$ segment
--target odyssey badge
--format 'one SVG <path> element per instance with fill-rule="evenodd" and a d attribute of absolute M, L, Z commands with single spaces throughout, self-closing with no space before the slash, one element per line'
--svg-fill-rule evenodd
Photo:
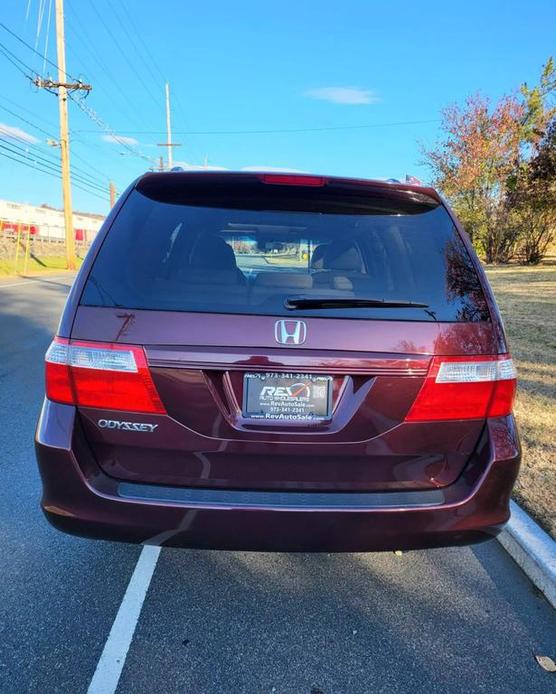
<path fill-rule="evenodd" d="M 132 422 L 115 420 L 100 419 L 96 422 L 100 428 L 107 429 L 112 429 L 129 431 L 133 431 L 153 433 L 158 426 L 158 424 Z"/>

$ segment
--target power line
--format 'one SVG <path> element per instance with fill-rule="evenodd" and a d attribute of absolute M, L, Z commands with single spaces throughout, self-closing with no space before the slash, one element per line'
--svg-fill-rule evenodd
<path fill-rule="evenodd" d="M 35 124 L 23 117 L 15 113 L 15 112 L 0 104 L 0 108 L 21 121 L 46 135 L 50 138 L 57 139 L 53 135 L 39 126 Z M 1 131 L 1 125 L 0 127 L 0 133 Z"/>
<path fill-rule="evenodd" d="M 3 44 L 0 41 L 0 51 L 13 66 L 19 71 L 28 79 L 32 81 L 33 79 L 32 75 L 35 71 L 27 65 Z"/>
<path fill-rule="evenodd" d="M 60 169 L 38 160 L 38 157 L 27 156 L 17 151 L 0 144 L 0 148 L 1 148 L 20 158 L 15 161 L 24 164 L 27 162 L 31 162 L 30 166 L 38 171 L 42 173 L 47 173 L 61 178 L 61 174 Z M 95 196 L 100 197 L 104 200 L 109 199 L 105 196 L 101 196 L 98 194 L 103 193 L 104 188 L 91 187 L 86 183 L 78 179 L 77 181 L 72 178 L 72 184 L 81 190 Z"/>
<path fill-rule="evenodd" d="M 74 177 L 78 180 L 83 180 L 83 182 L 87 182 L 102 190 L 106 188 L 88 173 L 84 171 L 79 167 L 74 166 L 75 174 L 72 173 L 72 177 Z M 35 143 L 28 142 L 22 138 L 17 138 L 16 136 L 17 141 L 22 143 L 27 147 L 37 149 L 50 161 L 59 166 L 59 162 L 58 157 L 54 156 L 49 152 L 39 149 L 39 146 Z M 8 140 L 2 138 L 1 135 L 9 135 L 0 125 L 0 137 L 4 142 L 8 142 Z M 10 139 L 9 142 L 15 146 L 19 146 Z M 4 108 L 1 105 L 0 108 Z"/>
<path fill-rule="evenodd" d="M 35 129 L 37 131 L 42 133 L 51 139 L 57 141 L 58 136 L 52 134 L 52 132 L 46 130 L 41 126 L 0 104 L 0 108 L 19 120 Z M 87 158 L 74 151 L 72 156 L 77 159 L 90 170 L 108 181 L 109 177 L 102 171 L 90 163 Z M 34 112 L 15 102 L 9 99 L 2 94 L 0 99 L 14 106 L 19 109 L 35 116 Z M 74 141 L 74 148 L 76 144 L 90 148 L 93 146 L 81 141 Z M 74 166 L 76 171 L 83 171 L 79 166 Z M 82 175 L 90 176 L 84 170 Z M 48 125 L 54 129 L 54 126 Z"/>
<path fill-rule="evenodd" d="M 48 47 L 50 32 L 50 28 L 52 9 L 52 4 L 53 0 L 49 0 L 48 14 L 47 19 L 47 24 L 45 33 L 44 52 L 44 57 L 42 69 L 43 72 L 46 72 L 46 64 L 48 52 Z"/>
<path fill-rule="evenodd" d="M 148 48 L 148 44 L 140 34 L 134 24 L 130 21 L 126 20 L 126 14 L 129 19 L 129 14 L 125 5 L 112 2 L 111 0 L 107 0 L 117 21 L 139 59 L 150 75 L 155 84 L 160 83 L 159 74 L 162 78 L 163 84 L 167 82 L 163 74 Z M 179 100 L 177 92 L 173 92 L 173 100 L 175 100 L 181 113 L 183 113 L 183 109 Z M 186 116 L 182 116 L 183 125 L 187 126 Z M 150 58 L 147 61 L 146 57 Z M 132 30 L 133 34 L 129 31 Z"/>
<path fill-rule="evenodd" d="M 42 78 L 36 70 L 34 78 L 24 70 L 34 71 L 4 45 L 2 53 L 25 77 L 29 79 L 38 87 L 56 94 L 58 99 L 60 124 L 60 135 L 57 141 L 60 148 L 60 162 L 53 163 L 52 159 L 37 154 L 2 138 L 0 146 L 2 156 L 38 172 L 61 179 L 65 236 L 65 245 L 67 261 L 67 269 L 76 269 L 75 240 L 73 229 L 73 217 L 71 201 L 71 182 L 78 189 L 107 202 L 106 194 L 101 196 L 98 191 L 104 192 L 104 188 L 91 179 L 90 174 L 70 173 L 69 146 L 68 110 L 67 98 L 75 91 L 90 91 L 92 87 L 77 80 L 66 70 L 63 0 L 56 0 L 55 12 L 56 18 L 56 40 L 58 64 L 51 60 L 37 50 L 44 6 L 41 0 L 35 49 L 0 21 L 0 27 L 35 54 L 43 59 L 43 68 L 47 63 L 57 69 L 57 80 Z"/>
<path fill-rule="evenodd" d="M 33 170 L 61 179 L 61 174 L 53 172 L 47 169 L 43 169 L 36 165 L 31 165 L 20 159 L 9 155 L 4 153 L 5 152 L 0 152 L 0 156 L 2 156 Z M 76 183 L 74 183 L 75 187 L 106 202 L 109 199 L 105 196 L 102 196 L 87 189 Z M 0 145 L 3 149 L 9 149 L 1 145 Z"/>
<path fill-rule="evenodd" d="M 40 120 L 44 123 L 50 128 L 55 129 L 56 126 L 48 122 L 43 118 L 37 115 L 36 112 L 8 98 L 4 94 L 0 94 L 0 99 L 25 112 Z"/>
<path fill-rule="evenodd" d="M 140 60 L 149 72 L 152 78 L 154 83 L 158 82 L 158 78 L 154 73 L 151 67 L 145 59 L 144 54 L 144 49 L 142 52 L 138 47 L 134 40 L 133 40 L 126 24 L 120 17 L 117 3 L 108 2 L 113 14 L 116 18 L 122 30 L 125 34 Z M 143 39 L 139 39 L 140 43 L 144 45 Z"/>
<path fill-rule="evenodd" d="M 35 72 L 32 68 L 19 58 L 13 52 L 0 42 L 0 53 L 4 55 L 26 78 L 33 82 L 39 78 L 34 78 L 31 73 Z M 7 30 L 11 34 L 17 38 L 31 50 L 38 54 L 32 47 L 21 39 L 9 29 L 4 24 L 0 22 L 0 26 Z M 129 146 L 128 144 L 117 138 L 117 134 L 112 130 L 112 134 L 119 143 L 128 148 L 131 152 L 136 153 Z M 41 83 L 50 93 L 56 93 L 51 89 L 50 89 L 47 83 Z M 85 110 L 80 103 L 73 99 L 73 101 L 77 103 L 81 110 Z M 151 160 L 143 155 L 139 155 L 151 163 Z M 51 135 L 39 127 L 39 130 L 51 136 Z M 30 124 L 32 123 L 26 119 L 22 119 L 19 115 L 20 120 L 25 120 Z M 67 95 L 71 97 L 71 93 Z M 1 107 L 6 110 L 5 107 Z M 33 124 L 32 127 L 36 127 Z"/>
<path fill-rule="evenodd" d="M 107 77 L 111 85 L 113 85 L 112 96 L 117 96 L 124 108 L 119 108 L 126 120 L 135 122 L 141 125 L 142 121 L 137 116 L 137 110 L 133 106 L 122 89 L 121 86 L 113 76 L 111 70 L 100 54 L 95 45 L 88 35 L 84 24 L 71 16 L 73 10 L 70 4 L 69 9 L 71 14 L 66 16 L 72 31 L 80 45 L 80 49 L 85 49 L 93 60 L 100 70 L 102 75 Z M 72 44 L 66 40 L 68 46 L 81 63 L 83 63 L 82 50 L 78 53 L 73 48 Z M 96 85 L 100 81 L 91 71 L 91 78 L 92 76 Z"/>
<path fill-rule="evenodd" d="M 161 81 L 166 84 L 167 80 L 159 67 L 149 48 L 147 43 L 139 31 L 125 4 L 120 4 L 111 0 L 106 0 L 123 33 L 127 38 L 129 44 L 155 84 Z M 183 107 L 176 92 L 173 96 L 180 112 L 183 125 L 187 126 L 187 121 Z M 158 99 L 154 97 L 156 101 L 158 105 Z"/>
<path fill-rule="evenodd" d="M 4 106 L 0 104 L 0 108 L 19 120 L 47 136 L 51 139 L 57 141 L 57 137 L 45 129 Z M 107 180 L 109 180 L 108 176 L 88 162 L 88 160 L 77 153 L 73 151 L 73 156 L 83 162 L 83 164 L 93 171 Z M 11 100 L 7 99 L 2 95 L 0 98 L 13 104 L 17 107 L 23 110 L 28 111 L 28 110 L 18 104 L 14 104 Z M 78 171 L 80 171 L 80 167 L 73 166 Z M 81 145 L 90 146 L 85 143 L 80 142 Z M 85 172 L 82 173 L 85 175 L 90 175 Z"/>
<path fill-rule="evenodd" d="M 151 98 L 155 104 L 159 105 L 159 102 L 153 94 L 148 84 L 137 70 L 128 56 L 122 48 L 121 44 L 114 35 L 108 24 L 104 20 L 101 13 L 97 9 L 94 0 L 90 0 L 90 4 L 94 12 L 101 23 L 133 73 L 134 73 L 146 92 Z"/>
<path fill-rule="evenodd" d="M 138 58 L 150 75 L 154 84 L 160 83 L 160 81 L 149 61 L 146 60 L 147 48 L 145 41 L 135 29 L 135 39 L 127 28 L 132 25 L 120 16 L 120 10 L 122 6 L 107 0 L 116 19 Z M 155 63 L 151 55 L 151 61 L 160 74 L 162 74 Z M 165 84 L 168 81 L 164 80 Z"/>
<path fill-rule="evenodd" d="M 14 149 L 8 150 L 13 153 L 33 161 L 38 160 L 41 165 L 60 172 L 60 165 L 57 159 L 48 158 L 37 154 L 32 154 L 20 145 L 4 138 L 0 136 L 0 140 Z M 73 181 L 89 187 L 92 189 L 96 189 L 102 192 L 105 190 L 105 187 L 93 181 L 88 180 L 81 175 L 72 173 L 71 177 Z M 5 145 L 3 149 L 8 149 Z M 3 133 L 0 130 L 0 135 Z"/>
<path fill-rule="evenodd" d="M 33 69 L 19 58 L 10 50 L 6 46 L 0 42 L 0 53 L 4 55 L 25 77 L 38 86 L 43 82 L 37 77 L 33 77 L 30 73 L 34 72 Z M 39 130 L 52 137 L 51 135 L 38 126 L 34 125 L 29 121 L 19 116 L 15 116 Z M 2 23 L 0 25 L 8 31 L 15 36 L 17 36 Z M 14 115 L 15 115 L 6 108 L 7 107 L 0 107 Z M 46 86 L 47 90 L 53 93 L 51 89 Z M 35 50 L 27 44 L 26 45 L 32 50 Z M 20 67 L 21 64 L 24 68 Z"/>
<path fill-rule="evenodd" d="M 125 148 L 131 153 L 147 161 L 152 165 L 153 159 L 145 155 L 137 149 L 133 147 L 120 136 L 98 115 L 94 109 L 87 104 L 84 103 L 83 99 L 75 99 L 72 94 L 68 92 L 68 97 L 94 122 L 107 134 L 114 138 L 116 142 Z"/>
<path fill-rule="evenodd" d="M 46 62 L 52 66 L 58 71 L 60 67 L 54 62 L 49 59 L 43 54 L 25 41 L 2 22 L 0 22 L 0 27 L 6 31 L 22 44 Z M 72 79 L 73 81 L 78 82 L 79 80 L 71 75 L 69 72 L 65 71 L 66 75 Z M 37 72 L 38 71 L 30 70 L 33 72 Z"/>
<path fill-rule="evenodd" d="M 148 43 L 143 40 L 133 17 L 129 11 L 124 1 L 120 6 L 127 17 L 128 23 L 138 38 L 139 41 L 143 48 L 144 53 L 150 60 L 154 68 L 158 72 L 162 82 L 166 82 L 167 78 L 159 67 L 148 45 Z"/>
<path fill-rule="evenodd" d="M 39 3 L 37 17 L 37 23 L 35 39 L 35 49 L 37 48 L 39 41 L 42 28 L 42 23 L 44 15 L 45 4 L 45 0 L 39 0 Z"/>
<path fill-rule="evenodd" d="M 167 82 L 167 78 L 162 71 L 159 66 L 151 51 L 147 41 L 145 41 L 135 22 L 135 19 L 129 11 L 124 1 L 119 6 L 128 21 L 124 22 L 124 26 L 129 26 L 135 35 L 141 48 L 139 54 L 144 64 L 148 64 L 143 56 L 146 56 L 160 77 L 163 83 Z M 187 128 L 188 123 L 188 118 L 180 98 L 179 94 L 176 90 L 172 96 L 180 113 L 181 120 Z M 188 144 L 188 149 L 192 150 L 194 154 L 198 155 L 195 145 Z M 154 75 L 153 70 L 149 70 L 155 81 L 157 81 L 157 77 Z"/>
<path fill-rule="evenodd" d="M 387 127 L 404 126 L 437 123 L 439 119 L 428 119 L 426 120 L 405 121 L 352 125 L 330 126 L 307 128 L 254 129 L 256 130 L 215 130 L 211 131 L 187 130 L 174 130 L 174 134 L 185 135 L 237 135 L 303 133 L 333 131 L 364 129 L 369 129 L 381 127 Z M 126 130 L 120 132 L 120 135 L 164 135 L 166 131 L 150 130 Z M 83 133 L 94 132 L 90 130 L 76 130 L 75 132 Z"/>

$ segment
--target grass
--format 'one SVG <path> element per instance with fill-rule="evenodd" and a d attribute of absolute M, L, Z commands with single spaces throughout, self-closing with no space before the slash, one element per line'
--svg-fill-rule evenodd
<path fill-rule="evenodd" d="M 16 272 L 15 259 L 0 259 L 0 277 L 5 276 L 11 276 L 19 274 L 34 274 L 59 270 L 64 270 L 66 267 L 66 260 L 65 256 L 44 256 L 42 257 L 30 256 L 28 260 L 27 267 L 25 268 L 24 258 L 20 256 L 18 260 Z M 78 268 L 82 261 L 81 257 L 77 259 Z"/>
<path fill-rule="evenodd" d="M 487 274 L 496 296 L 505 324 L 510 347 L 518 372 L 518 392 L 515 409 L 523 448 L 522 467 L 513 496 L 556 539 L 556 293 L 556 264 L 547 264 L 536 267 L 511 266 L 486 268 Z"/>

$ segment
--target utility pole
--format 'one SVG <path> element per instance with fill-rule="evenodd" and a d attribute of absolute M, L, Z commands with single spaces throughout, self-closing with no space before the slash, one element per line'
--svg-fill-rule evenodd
<path fill-rule="evenodd" d="M 168 158 L 168 168 L 171 169 L 173 165 L 172 141 L 171 130 L 170 98 L 169 85 L 167 82 L 165 86 L 166 98 L 166 117 Z"/>
<path fill-rule="evenodd" d="M 71 195 L 70 174 L 69 132 L 68 123 L 68 91 L 75 91 L 79 90 L 88 91 L 92 89 L 91 85 L 80 83 L 82 82 L 71 83 L 67 82 L 65 50 L 64 13 L 63 0 L 55 0 L 56 32 L 58 71 L 58 82 L 37 77 L 34 81 L 36 86 L 50 90 L 57 89 L 59 108 L 60 130 L 60 141 L 62 188 L 66 247 L 67 269 L 72 270 L 76 269 L 75 240 L 73 226 L 73 219 Z"/>
<path fill-rule="evenodd" d="M 115 205 L 116 200 L 116 192 L 117 194 L 116 188 L 113 182 L 111 181 L 110 180 L 109 185 L 110 209 L 111 208 Z"/>
<path fill-rule="evenodd" d="M 166 118 L 167 140 L 165 143 L 158 143 L 158 146 L 165 147 L 167 148 L 167 166 L 168 170 L 171 170 L 173 166 L 173 152 L 171 148 L 181 146 L 180 144 L 172 143 L 171 124 L 170 97 L 169 83 L 165 83 L 166 107 Z"/>

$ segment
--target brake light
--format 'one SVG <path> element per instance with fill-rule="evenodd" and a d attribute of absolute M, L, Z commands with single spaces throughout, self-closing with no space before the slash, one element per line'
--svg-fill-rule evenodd
<path fill-rule="evenodd" d="M 323 186 L 327 183 L 328 179 L 324 177 L 320 176 L 289 174 L 262 174 L 260 177 L 263 183 L 270 184 L 318 187 Z"/>
<path fill-rule="evenodd" d="M 46 354 L 46 397 L 53 401 L 87 407 L 166 414 L 166 410 L 160 399 L 150 373 L 143 348 L 134 345 L 73 341 L 55 337 Z"/>
<path fill-rule="evenodd" d="M 69 404 L 74 404 L 74 398 L 69 367 L 69 340 L 55 337 L 47 351 L 45 358 L 46 392 L 47 398 L 54 401 Z"/>
<path fill-rule="evenodd" d="M 406 417 L 406 421 L 454 420 L 505 416 L 511 413 L 516 389 L 516 372 L 511 358 L 507 354 L 498 356 L 456 357 L 434 357 L 432 361 L 425 381 Z"/>

